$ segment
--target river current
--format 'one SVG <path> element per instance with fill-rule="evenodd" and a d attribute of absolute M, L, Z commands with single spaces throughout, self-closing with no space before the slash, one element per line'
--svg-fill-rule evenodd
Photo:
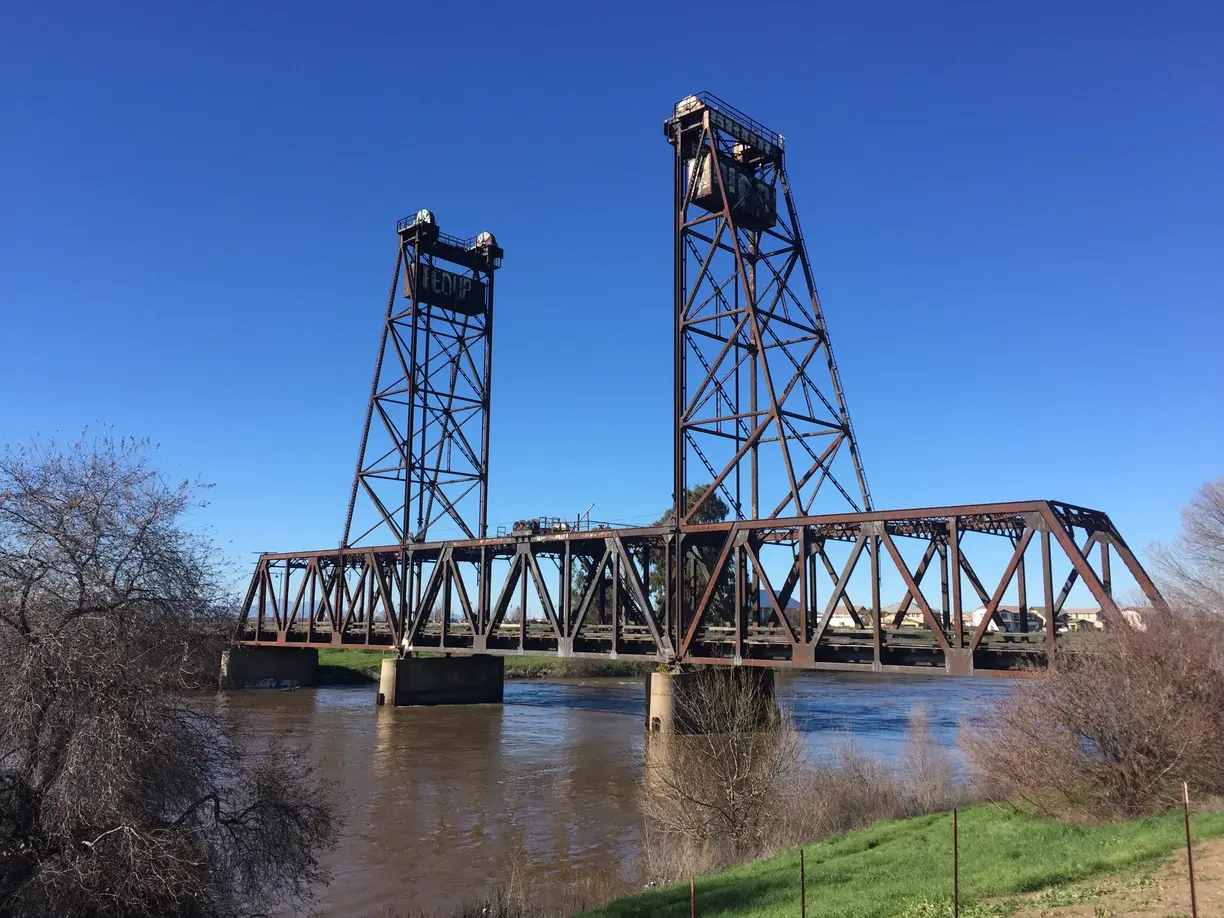
<path fill-rule="evenodd" d="M 634 792 L 643 762 L 643 679 L 557 681 L 507 681 L 503 705 L 403 708 L 375 707 L 375 687 L 331 687 L 293 691 L 244 691 L 219 696 L 256 743 L 276 731 L 288 734 L 285 755 L 304 756 L 338 786 L 344 824 L 342 843 L 325 859 L 333 880 L 319 892 L 318 915 L 375 915 L 392 902 L 423 909 L 446 909 L 474 899 L 505 878 L 509 858 L 535 877 L 563 881 L 566 872 L 614 864 L 635 854 L 640 830 Z M 956 739 L 961 718 L 974 716 L 987 700 L 1008 690 L 1005 680 L 805 674 L 779 677 L 779 697 L 792 712 L 810 755 L 821 755 L 849 737 L 866 753 L 894 762 L 904 746 L 908 714 L 919 704 L 926 710 L 934 739 L 957 756 Z"/>

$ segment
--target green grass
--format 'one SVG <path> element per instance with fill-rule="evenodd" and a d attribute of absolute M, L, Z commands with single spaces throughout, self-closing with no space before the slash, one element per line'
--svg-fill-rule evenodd
<path fill-rule="evenodd" d="M 509 679 L 530 678 L 548 678 L 628 677 L 644 675 L 653 670 L 657 664 L 628 660 L 566 658 L 524 655 L 524 656 L 505 656 L 505 677 Z"/>
<path fill-rule="evenodd" d="M 510 679 L 608 677 L 624 677 L 642 675 L 652 670 L 654 664 L 637 661 L 561 658 L 553 656 L 525 656 L 505 656 L 505 678 Z M 324 648 L 319 650 L 320 681 L 324 684 L 357 684 L 378 681 L 382 658 L 389 655 L 381 652 L 338 648 Z"/>
<path fill-rule="evenodd" d="M 1096 827 L 1072 826 L 1023 814 L 1007 808 L 976 806 L 960 812 L 960 887 L 963 918 L 1007 918 L 1020 904 L 1009 896 L 1049 889 L 1050 903 L 1088 893 L 1060 888 L 1115 872 L 1148 872 L 1185 842 L 1180 814 Z M 951 816 L 939 815 L 881 823 L 826 842 L 806 846 L 807 914 L 816 918 L 941 918 L 952 915 Z M 777 918 L 799 915 L 798 849 L 794 850 L 696 881 L 696 915 Z M 688 918 L 690 889 L 685 884 L 645 892 L 586 914 L 591 918 L 625 918 L 643 916 Z M 1224 836 L 1224 813 L 1195 816 L 1196 839 Z"/>
<path fill-rule="evenodd" d="M 378 681 L 382 659 L 390 655 L 381 652 L 336 648 L 321 648 L 318 655 L 320 683 L 325 684 L 360 684 Z"/>

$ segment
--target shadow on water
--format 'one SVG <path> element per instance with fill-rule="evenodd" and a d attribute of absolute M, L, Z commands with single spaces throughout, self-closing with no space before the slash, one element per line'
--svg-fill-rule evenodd
<path fill-rule="evenodd" d="M 255 743 L 273 731 L 287 731 L 287 754 L 308 756 L 338 789 L 346 830 L 340 846 L 328 859 L 334 881 L 320 892 L 319 915 L 372 915 L 392 902 L 427 909 L 446 909 L 475 898 L 507 876 L 511 862 L 535 877 L 559 880 L 588 866 L 616 864 L 635 855 L 640 835 L 635 793 L 643 756 L 643 679 L 623 678 L 506 682 L 504 705 L 413 708 L 376 708 L 374 686 L 336 687 L 291 692 L 253 691 L 226 694 L 219 701 L 238 715 Z M 958 723 L 1008 687 L 993 680 L 806 675 L 781 677 L 778 696 L 792 712 L 810 751 L 818 756 L 849 735 L 869 754 L 895 761 L 903 746 L 908 713 L 919 703 L 927 710 L 934 738 L 954 751 Z"/>

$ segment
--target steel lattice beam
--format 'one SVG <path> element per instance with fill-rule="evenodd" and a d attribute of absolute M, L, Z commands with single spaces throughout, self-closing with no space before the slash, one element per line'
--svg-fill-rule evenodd
<path fill-rule="evenodd" d="M 400 223 L 396 266 L 341 548 L 261 555 L 242 606 L 237 638 L 240 644 L 585 657 L 622 657 L 682 664 L 745 665 L 876 672 L 1013 673 L 1048 662 L 1057 644 L 1076 645 L 1062 607 L 1078 582 L 1096 599 L 1107 627 L 1126 625 L 1113 596 L 1112 562 L 1119 559 L 1155 608 L 1166 608 L 1155 587 L 1107 514 L 1054 500 L 879 511 L 873 507 L 786 176 L 782 138 L 711 96 L 682 99 L 665 125 L 675 169 L 675 503 L 667 526 L 555 531 L 489 539 L 486 529 L 493 276 L 503 254 L 489 235 L 463 241 L 440 233 L 427 212 Z M 685 491 L 705 481 L 728 502 L 735 519 L 702 523 L 701 501 L 685 506 Z M 1039 584 L 1041 625 L 1032 629 L 1029 583 Z M 837 512 L 815 512 L 817 497 L 833 492 Z M 449 524 L 465 538 L 439 541 L 434 524 Z M 397 308 L 400 274 L 406 275 L 407 304 Z M 901 599 L 894 608 L 883 605 L 886 590 Z M 1014 593 L 1019 608 L 1006 610 L 1002 600 Z"/>
<path fill-rule="evenodd" d="M 1161 597 L 1105 514 L 1055 502 L 1031 502 L 709 523 L 681 533 L 666 527 L 554 533 L 527 538 L 496 538 L 262 555 L 244 605 L 239 640 L 253 645 L 332 646 L 477 653 L 636 658 L 678 664 L 733 664 L 879 672 L 1008 673 L 1046 662 L 1057 640 L 1078 639 L 1057 616 L 1052 584 L 1055 560 L 1063 559 L 1090 590 L 1110 626 L 1122 626 L 1108 571 L 1111 553 L 1128 567 L 1153 606 L 1164 607 Z M 1002 597 L 1030 570 L 1045 587 L 1045 628 L 1030 632 L 1027 617 L 1005 622 L 997 615 Z M 846 603 L 850 582 L 872 599 L 850 624 L 833 625 L 834 613 Z M 880 605 L 884 576 L 899 578 L 904 590 L 903 605 L 895 612 Z M 981 598 L 987 613 L 974 623 L 962 601 L 966 582 Z M 922 583 L 937 558 L 942 576 L 937 596 L 923 590 Z M 680 582 L 660 568 L 678 540 Z M 768 568 L 765 549 L 788 551 L 786 563 Z M 848 549 L 836 565 L 826 554 L 837 543 Z M 911 604 L 920 610 L 910 626 L 901 625 Z M 983 551 L 985 542 L 1003 547 L 1002 553 Z"/>
<path fill-rule="evenodd" d="M 872 501 L 786 173 L 783 139 L 713 97 L 703 93 L 680 101 L 664 130 L 674 148 L 675 284 L 674 512 L 683 527 L 701 518 L 702 504 L 720 494 L 735 517 L 747 520 L 814 513 L 821 490 L 837 492 L 841 507 L 871 510 Z M 685 507 L 686 490 L 708 481 L 713 486 Z"/>
<path fill-rule="evenodd" d="M 494 274 L 504 254 L 489 233 L 466 241 L 442 234 L 427 210 L 399 223 L 396 261 L 341 545 L 424 541 L 439 525 L 469 539 L 486 535 Z"/>

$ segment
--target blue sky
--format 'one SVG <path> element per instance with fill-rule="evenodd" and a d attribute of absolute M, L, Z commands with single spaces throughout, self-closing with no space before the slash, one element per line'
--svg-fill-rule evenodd
<path fill-rule="evenodd" d="M 537 514 L 573 515 L 594 501 L 596 517 L 648 522 L 670 501 L 670 149 L 659 128 L 675 99 L 706 88 L 787 136 L 788 166 L 873 493 L 880 508 L 1051 497 L 1106 509 L 1135 546 L 1175 534 L 1178 510 L 1202 481 L 1224 474 L 1219 346 L 1224 327 L 1224 81 L 1220 67 L 1224 6 L 1203 0 L 1159 8 L 1147 3 L 871 3 L 552 6 L 535 4 L 9 4 L 0 15 L 0 183 L 1 437 L 16 442 L 103 425 L 156 440 L 166 469 L 216 483 L 201 519 L 243 566 L 260 550 L 325 547 L 339 540 L 395 249 L 395 220 L 426 206 L 457 236 L 492 229 L 507 252 L 497 286 L 491 523 Z"/>

